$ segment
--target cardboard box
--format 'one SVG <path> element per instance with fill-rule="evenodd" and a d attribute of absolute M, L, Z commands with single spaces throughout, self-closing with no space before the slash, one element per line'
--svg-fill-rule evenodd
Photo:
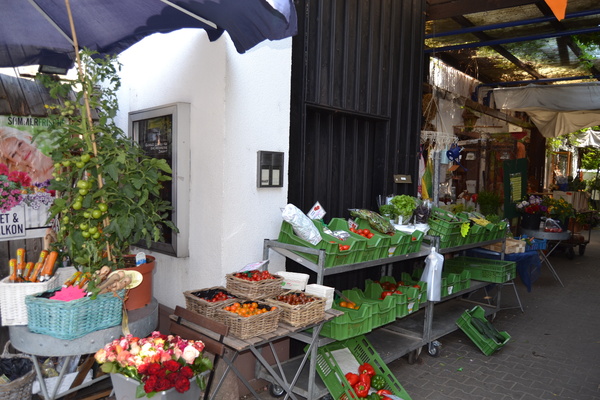
<path fill-rule="evenodd" d="M 307 284 L 309 278 L 309 274 L 290 272 L 284 271 L 280 271 L 275 273 L 280 276 L 284 279 L 282 288 L 290 290 L 300 290 L 304 291 Z"/>

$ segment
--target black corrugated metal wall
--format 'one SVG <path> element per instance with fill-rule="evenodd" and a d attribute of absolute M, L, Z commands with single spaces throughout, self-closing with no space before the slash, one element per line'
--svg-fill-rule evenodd
<path fill-rule="evenodd" d="M 347 208 L 362 208 L 377 209 L 376 196 L 390 194 L 416 194 L 419 138 L 421 127 L 421 85 L 424 67 L 423 49 L 425 14 L 425 0 L 297 0 L 300 32 L 293 41 L 291 126 L 289 174 L 289 201 L 306 211 L 318 200 L 327 211 L 327 218 L 348 216 Z M 394 184 L 393 174 L 411 174 L 414 184 Z"/>

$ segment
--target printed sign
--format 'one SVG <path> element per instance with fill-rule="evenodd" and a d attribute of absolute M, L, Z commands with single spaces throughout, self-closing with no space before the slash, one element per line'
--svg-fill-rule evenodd
<path fill-rule="evenodd" d="M 6 213 L 0 214 L 0 239 L 5 240 L 5 239 L 14 238 L 24 237 L 26 235 L 25 220 L 26 222 L 25 213 L 25 208 L 23 204 L 12 208 L 10 212 Z"/>

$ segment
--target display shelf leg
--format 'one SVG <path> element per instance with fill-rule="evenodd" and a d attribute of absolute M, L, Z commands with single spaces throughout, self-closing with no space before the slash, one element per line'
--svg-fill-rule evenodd
<path fill-rule="evenodd" d="M 254 355 L 261 363 L 265 369 L 269 372 L 276 382 L 276 384 L 282 387 L 293 400 L 298 400 L 296 396 L 292 392 L 290 386 L 285 382 L 285 378 L 281 378 L 277 373 L 266 360 L 262 355 L 254 346 L 250 346 L 250 350 Z M 281 369 L 281 367 L 278 361 L 278 365 Z"/>
<path fill-rule="evenodd" d="M 550 270 L 554 278 L 560 283 L 563 288 L 565 286 L 564 285 L 554 268 L 549 260 L 549 257 L 552 253 L 559 245 L 562 241 L 558 241 L 546 254 L 542 250 L 538 250 L 538 254 L 539 254 L 542 261 Z"/>

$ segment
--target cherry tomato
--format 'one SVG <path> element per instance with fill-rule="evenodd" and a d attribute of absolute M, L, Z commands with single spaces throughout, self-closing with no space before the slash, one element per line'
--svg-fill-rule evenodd
<path fill-rule="evenodd" d="M 95 209 L 92 212 L 92 217 L 96 219 L 100 218 L 102 214 L 103 213 L 99 210 Z"/>

